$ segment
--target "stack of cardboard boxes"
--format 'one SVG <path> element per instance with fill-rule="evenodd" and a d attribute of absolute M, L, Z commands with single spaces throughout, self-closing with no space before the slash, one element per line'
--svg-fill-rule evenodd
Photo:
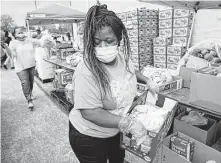
<path fill-rule="evenodd" d="M 142 70 L 145 66 L 149 65 L 153 65 L 153 38 L 157 37 L 159 32 L 158 27 L 158 10 L 150 10 L 145 8 L 141 8 L 138 12 L 139 33 L 139 56 L 140 70 Z"/>
<path fill-rule="evenodd" d="M 178 63 L 181 58 L 185 53 L 186 48 L 190 34 L 191 27 L 193 20 L 193 11 L 184 9 L 167 9 L 169 10 L 165 10 L 159 11 L 159 37 L 154 39 L 154 67 L 176 69 Z"/>

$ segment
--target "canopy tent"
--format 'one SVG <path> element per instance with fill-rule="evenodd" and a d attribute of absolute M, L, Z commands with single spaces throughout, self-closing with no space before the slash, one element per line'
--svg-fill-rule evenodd
<path fill-rule="evenodd" d="M 143 2 L 152 3 L 165 6 L 177 8 L 192 9 L 194 9 L 196 11 L 200 9 L 221 9 L 221 1 L 209 1 L 211 0 L 205 1 L 196 1 L 192 0 L 186 1 L 167 1 L 151 0 L 139 0 L 137 1 Z"/>
<path fill-rule="evenodd" d="M 58 4 L 52 4 L 48 6 L 43 8 L 40 8 L 34 11 L 30 12 L 27 13 L 26 19 L 27 25 L 35 25 L 50 24 L 69 23 L 74 23 L 84 19 L 86 15 L 86 14 L 80 11 Z"/>

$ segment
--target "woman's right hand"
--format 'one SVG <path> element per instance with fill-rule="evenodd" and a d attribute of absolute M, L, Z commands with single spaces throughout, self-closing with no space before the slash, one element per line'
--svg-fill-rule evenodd
<path fill-rule="evenodd" d="M 133 137 L 134 137 L 137 144 L 138 145 L 139 145 L 146 139 L 147 131 L 143 124 L 138 120 L 132 118 L 128 116 L 124 117 L 122 117 L 118 125 L 118 127 L 123 134 L 126 134 L 131 133 Z"/>

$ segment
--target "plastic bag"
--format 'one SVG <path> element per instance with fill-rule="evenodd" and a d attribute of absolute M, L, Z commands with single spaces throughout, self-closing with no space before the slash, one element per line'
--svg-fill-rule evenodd
<path fill-rule="evenodd" d="M 221 39 L 209 39 L 200 42 L 196 44 L 190 48 L 188 50 L 186 53 L 178 63 L 178 68 L 179 70 L 181 66 L 185 66 L 188 61 L 189 57 L 191 56 L 195 56 L 200 57 L 200 54 L 202 54 L 208 61 L 217 61 L 217 58 L 218 58 L 221 59 Z M 209 54 L 209 52 L 210 50 L 211 54 Z M 213 60 L 213 58 L 216 58 L 216 59 Z M 211 52 L 212 51 L 214 52 Z"/>
<path fill-rule="evenodd" d="M 207 125 L 208 121 L 208 119 L 204 117 L 203 116 L 203 115 L 198 112 L 194 111 L 192 111 L 186 116 L 184 116 L 180 119 L 183 121 L 194 126 L 202 126 Z"/>

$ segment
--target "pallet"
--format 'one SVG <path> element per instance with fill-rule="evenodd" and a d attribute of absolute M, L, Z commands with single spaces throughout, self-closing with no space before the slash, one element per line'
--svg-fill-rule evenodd
<path fill-rule="evenodd" d="M 65 111 L 69 113 L 72 109 L 74 106 L 74 105 L 67 101 L 65 95 L 66 94 L 62 91 L 58 91 L 54 90 L 56 91 L 51 91 L 51 97 L 56 100 L 57 103 L 65 109 Z"/>

